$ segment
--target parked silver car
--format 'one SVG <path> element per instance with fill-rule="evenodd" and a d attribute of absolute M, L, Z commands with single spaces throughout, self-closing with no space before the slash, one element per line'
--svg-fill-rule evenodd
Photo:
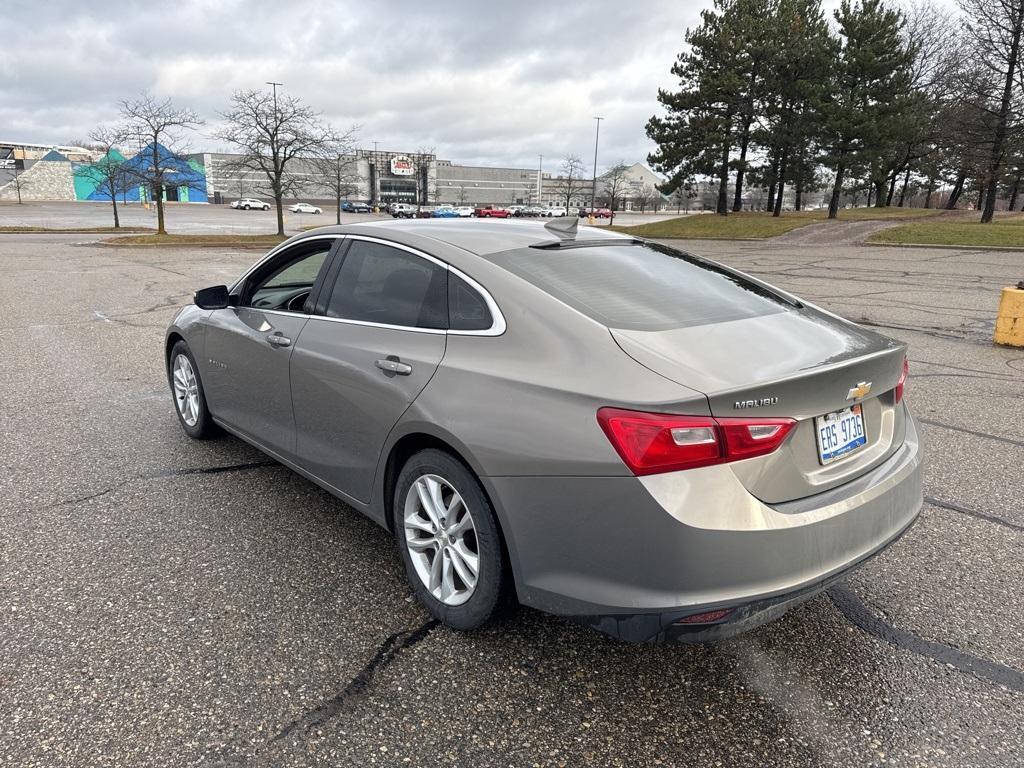
<path fill-rule="evenodd" d="M 460 630 L 478 628 L 514 601 L 568 616 L 629 641 L 721 638 L 776 617 L 886 547 L 914 522 L 922 502 L 920 438 L 902 397 L 907 373 L 905 346 L 731 269 L 661 245 L 595 229 L 576 235 L 574 218 L 547 223 L 433 220 L 390 221 L 322 228 L 293 237 L 270 252 L 232 285 L 204 289 L 175 318 L 166 334 L 166 364 L 178 418 L 187 435 L 206 439 L 222 426 L 312 480 L 395 534 L 414 592 L 432 614 Z"/>

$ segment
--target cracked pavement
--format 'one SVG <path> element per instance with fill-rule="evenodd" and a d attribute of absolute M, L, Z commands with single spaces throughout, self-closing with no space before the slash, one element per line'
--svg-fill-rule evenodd
<path fill-rule="evenodd" d="M 0 766 L 717 766 L 1016 766 L 1024 762 L 1024 634 L 1021 545 L 1024 541 L 1024 352 L 989 344 L 999 288 L 1024 277 L 1020 254 L 986 251 L 702 241 L 683 244 L 910 343 L 911 377 L 907 396 L 927 439 L 926 504 L 918 523 L 892 548 L 834 588 L 766 627 L 715 646 L 628 646 L 556 617 L 522 608 L 496 627 L 466 636 L 437 625 L 413 602 L 389 534 L 311 484 L 232 437 L 201 444 L 187 440 L 176 423 L 162 368 L 162 330 L 196 287 L 229 281 L 260 255 L 258 251 L 108 248 L 83 235 L 0 235 L 0 351 L 0 531 Z"/>

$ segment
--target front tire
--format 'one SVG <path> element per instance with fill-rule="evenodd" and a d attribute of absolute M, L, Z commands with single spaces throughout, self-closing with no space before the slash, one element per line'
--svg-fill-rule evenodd
<path fill-rule="evenodd" d="M 512 579 L 496 516 L 479 481 L 458 459 L 443 451 L 428 448 L 412 456 L 401 470 L 394 489 L 393 506 L 394 529 L 409 581 L 418 599 L 436 619 L 457 630 L 476 630 L 497 618 L 512 600 Z"/>
<path fill-rule="evenodd" d="M 196 363 L 185 341 L 179 340 L 172 348 L 168 361 L 168 378 L 179 422 L 186 434 L 193 439 L 204 440 L 216 436 L 220 430 L 213 421 L 208 409 L 202 384 Z"/>

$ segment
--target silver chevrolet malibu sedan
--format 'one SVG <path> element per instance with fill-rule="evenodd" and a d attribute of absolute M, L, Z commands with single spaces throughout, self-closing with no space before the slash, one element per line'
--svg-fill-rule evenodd
<path fill-rule="evenodd" d="M 394 533 L 412 589 L 429 612 L 453 628 L 469 630 L 482 626 L 515 602 L 576 619 L 626 641 L 703 641 L 725 637 L 775 618 L 886 548 L 913 524 L 922 503 L 920 438 L 903 399 L 907 374 L 906 347 L 745 274 L 664 245 L 557 220 L 551 223 L 440 219 L 368 223 L 316 229 L 281 243 L 233 284 L 200 290 L 167 329 L 164 356 L 179 422 L 187 435 L 201 440 L 226 429 L 314 482 Z"/>

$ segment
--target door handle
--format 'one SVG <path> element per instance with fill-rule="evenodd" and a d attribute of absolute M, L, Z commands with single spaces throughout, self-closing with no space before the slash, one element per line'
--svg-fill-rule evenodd
<path fill-rule="evenodd" d="M 279 333 L 269 335 L 266 337 L 267 341 L 271 346 L 280 347 L 287 347 L 291 345 L 292 341 L 290 338 L 284 336 Z"/>
<path fill-rule="evenodd" d="M 383 359 L 379 359 L 375 361 L 375 365 L 380 369 L 388 373 L 400 375 L 410 375 L 413 369 L 411 365 L 402 362 L 395 356 L 390 356 Z"/>

